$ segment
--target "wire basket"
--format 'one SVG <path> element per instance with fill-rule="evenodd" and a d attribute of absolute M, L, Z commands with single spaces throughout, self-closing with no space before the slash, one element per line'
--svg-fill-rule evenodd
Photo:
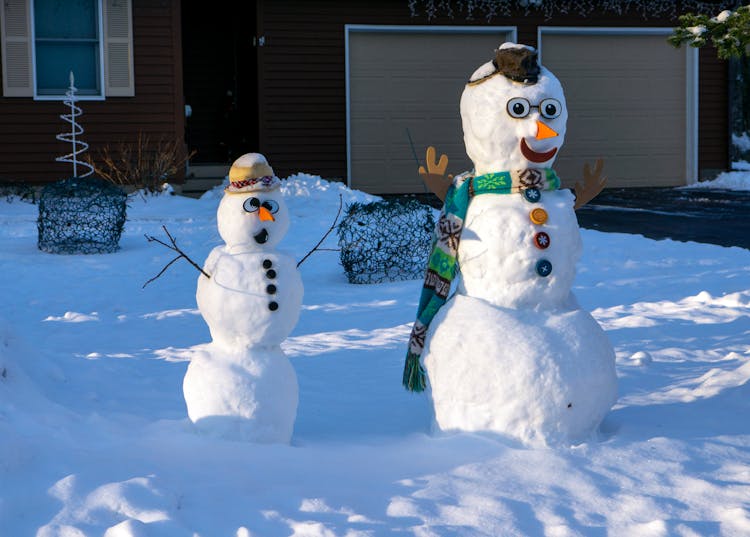
<path fill-rule="evenodd" d="M 39 203 L 38 232 L 38 246 L 40 250 L 50 253 L 61 254 L 85 254 L 110 253 L 119 249 L 119 242 L 126 218 L 126 195 L 121 189 L 100 179 L 90 178 L 71 178 L 45 186 L 42 192 Z"/>
<path fill-rule="evenodd" d="M 397 198 L 389 200 L 363 204 L 355 203 L 348 206 L 345 216 L 338 227 L 340 254 L 340 261 L 350 283 L 365 284 L 423 278 L 430 252 L 434 222 L 433 209 L 411 198 Z"/>

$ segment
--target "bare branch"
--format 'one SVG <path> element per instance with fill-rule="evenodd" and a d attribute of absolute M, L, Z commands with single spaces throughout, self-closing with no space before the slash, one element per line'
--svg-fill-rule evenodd
<path fill-rule="evenodd" d="M 142 288 L 144 288 L 150 283 L 154 281 L 160 277 L 160 276 L 166 272 L 166 271 L 170 266 L 181 258 L 181 256 L 177 256 L 166 265 L 162 268 L 162 269 L 157 275 L 145 282 Z"/>
<path fill-rule="evenodd" d="M 342 196 L 343 195 L 339 194 L 339 205 L 337 213 L 335 218 L 333 222 L 329 228 L 313 249 L 308 252 L 297 264 L 297 268 L 314 252 L 319 249 L 320 246 L 331 232 L 333 231 L 335 227 L 339 217 L 342 210 L 343 202 Z"/>
<path fill-rule="evenodd" d="M 171 245 L 153 236 L 148 235 L 144 235 L 148 242 L 156 242 L 179 254 L 176 258 L 171 261 L 154 277 L 148 280 L 143 286 L 144 288 L 150 283 L 158 278 L 174 263 L 182 257 L 186 260 L 195 268 L 206 277 L 208 278 L 212 277 L 207 273 L 182 250 L 177 246 L 176 239 L 170 234 L 165 225 L 163 225 L 162 228 L 171 242 Z"/>

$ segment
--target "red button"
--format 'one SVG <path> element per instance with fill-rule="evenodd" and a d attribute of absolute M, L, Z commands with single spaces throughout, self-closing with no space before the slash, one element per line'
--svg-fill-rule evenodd
<path fill-rule="evenodd" d="M 545 249 L 549 247 L 550 243 L 550 238 L 548 234 L 544 232 L 538 232 L 534 237 L 534 243 L 537 248 L 541 249 Z"/>

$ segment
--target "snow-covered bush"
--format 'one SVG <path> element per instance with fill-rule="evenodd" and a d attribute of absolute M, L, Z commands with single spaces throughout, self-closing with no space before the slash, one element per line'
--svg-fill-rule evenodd
<path fill-rule="evenodd" d="M 680 16 L 679 25 L 668 39 L 671 44 L 678 47 L 684 44 L 694 47 L 702 47 L 710 43 L 716 48 L 718 57 L 730 61 L 730 83 L 732 87 L 730 92 L 731 126 L 733 132 L 731 157 L 731 161 L 741 161 L 750 159 L 750 148 L 746 142 L 750 129 L 750 118 L 746 112 L 750 107 L 750 58 L 748 54 L 748 45 L 750 45 L 750 5 L 738 7 L 734 10 L 724 10 L 714 16 L 691 13 Z"/>
<path fill-rule="evenodd" d="M 742 6 L 733 11 L 729 10 L 722 11 L 717 15 L 712 17 L 708 15 L 689 13 L 679 17 L 679 25 L 668 39 L 670 43 L 677 47 L 684 44 L 694 47 L 702 47 L 710 42 L 716 47 L 719 58 L 726 59 L 745 56 L 747 52 L 747 47 L 750 42 L 750 6 Z"/>

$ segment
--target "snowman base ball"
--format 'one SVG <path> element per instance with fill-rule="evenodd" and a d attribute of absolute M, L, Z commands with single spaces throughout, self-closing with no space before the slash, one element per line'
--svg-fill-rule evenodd
<path fill-rule="evenodd" d="M 298 385 L 295 371 L 280 347 L 276 346 L 231 349 L 212 343 L 197 348 L 183 380 L 183 390 L 189 417 L 199 431 L 208 435 L 232 440 L 262 443 L 289 443 L 292 436 L 298 402 Z"/>
<path fill-rule="evenodd" d="M 496 307 L 481 299 L 456 294 L 438 313 L 425 345 L 424 359 L 438 428 L 444 431 L 486 431 L 505 434 L 531 446 L 569 445 L 580 443 L 590 438 L 617 398 L 617 384 L 614 353 L 606 335 L 591 315 L 581 309 L 547 310 L 515 309 Z M 464 339 L 461 334 L 476 334 L 477 319 L 484 319 L 482 325 L 497 327 L 471 340 Z"/>

